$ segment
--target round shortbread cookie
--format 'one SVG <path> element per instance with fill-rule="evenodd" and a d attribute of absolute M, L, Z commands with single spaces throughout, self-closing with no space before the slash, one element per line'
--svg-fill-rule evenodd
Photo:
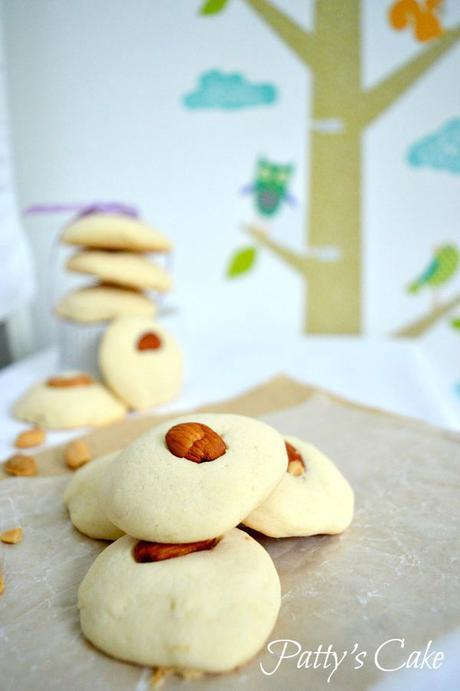
<path fill-rule="evenodd" d="M 135 560 L 136 540 L 126 535 L 108 547 L 98 556 L 80 585 L 78 596 L 81 624 L 84 635 L 98 648 L 115 658 L 147 666 L 161 666 L 210 672 L 229 671 L 251 659 L 261 648 L 273 629 L 280 607 L 280 582 L 274 565 L 268 553 L 252 537 L 234 528 L 212 547 L 159 561 L 139 563 Z"/>
<path fill-rule="evenodd" d="M 106 249 L 117 249 L 144 252 L 167 251 L 171 250 L 171 242 L 166 236 L 138 219 L 128 216 L 109 213 L 96 213 L 83 216 L 65 227 L 60 240 L 67 244 Z"/>
<path fill-rule="evenodd" d="M 93 275 L 101 281 L 142 290 L 154 290 L 160 292 L 167 292 L 171 287 L 171 279 L 163 268 L 153 263 L 143 255 L 126 252 L 113 252 L 93 250 L 89 250 L 76 253 L 67 260 L 66 268 L 70 271 Z"/>
<path fill-rule="evenodd" d="M 31 387 L 19 400 L 13 408 L 13 414 L 21 420 L 29 421 L 48 428 L 55 429 L 105 425 L 125 417 L 126 408 L 122 402 L 116 398 L 101 384 L 88 375 L 74 372 L 66 372 Z"/>
<path fill-rule="evenodd" d="M 279 484 L 266 500 L 247 516 L 243 524 L 268 536 L 279 538 L 283 537 L 306 536 L 321 534 L 336 534 L 345 530 L 351 522 L 353 516 L 354 496 L 352 488 L 334 464 L 314 446 L 295 437 L 286 437 L 286 441 L 297 454 L 289 464 L 288 470 Z"/>
<path fill-rule="evenodd" d="M 115 452 L 91 461 L 76 471 L 64 492 L 64 502 L 68 509 L 72 523 L 80 532 L 91 538 L 109 540 L 116 540 L 124 533 L 109 521 L 99 503 L 99 484 L 101 479 L 105 474 L 111 463 L 119 452 Z"/>
<path fill-rule="evenodd" d="M 63 318 L 82 323 L 91 323 L 112 320 L 117 317 L 127 315 L 134 315 L 148 317 L 153 317 L 157 309 L 155 303 L 146 296 L 139 292 L 123 288 L 101 284 L 96 285 L 76 290 L 64 296 L 56 306 L 56 313 Z"/>
<path fill-rule="evenodd" d="M 105 380 L 113 391 L 133 409 L 146 409 L 169 401 L 179 394 L 183 380 L 183 359 L 182 352 L 175 338 L 164 328 L 147 318 L 133 316 L 116 319 L 107 329 L 101 341 L 99 353 L 99 364 Z"/>
<path fill-rule="evenodd" d="M 162 423 L 140 437 L 116 458 L 101 483 L 101 504 L 109 519 L 123 531 L 140 539 L 170 543 L 182 543 L 206 539 L 221 535 L 237 525 L 254 509 L 264 501 L 280 481 L 287 467 L 287 457 L 283 439 L 277 431 L 262 422 L 238 415 L 204 414 L 200 413 L 182 417 Z"/>

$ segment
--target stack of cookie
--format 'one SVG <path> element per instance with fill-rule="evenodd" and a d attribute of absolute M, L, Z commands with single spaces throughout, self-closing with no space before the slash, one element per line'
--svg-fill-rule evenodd
<path fill-rule="evenodd" d="M 172 250 L 169 239 L 136 217 L 127 214 L 100 212 L 92 208 L 65 228 L 61 237 L 63 243 L 81 248 L 68 260 L 66 267 L 69 271 L 91 275 L 98 281 L 94 284 L 63 297 L 55 309 L 61 317 L 83 323 L 110 320 L 117 316 L 128 314 L 151 316 L 156 312 L 155 302 L 147 295 L 146 291 L 167 292 L 171 287 L 171 279 L 163 268 L 146 257 L 146 253 L 163 253 Z"/>
<path fill-rule="evenodd" d="M 282 537 L 342 532 L 351 523 L 353 509 L 353 490 L 331 461 L 312 446 L 293 437 L 283 438 L 276 430 L 259 421 L 236 415 L 201 414 L 166 422 L 144 434 L 123 451 L 95 461 L 78 472 L 65 491 L 65 500 L 75 527 L 90 537 L 117 540 L 94 561 L 79 589 L 80 618 L 84 634 L 95 646 L 112 656 L 138 664 L 195 673 L 230 671 L 251 659 L 260 650 L 275 624 L 281 602 L 279 578 L 270 556 L 258 542 L 237 527 L 241 522 L 267 535 Z"/>
<path fill-rule="evenodd" d="M 123 315 L 134 315 L 151 317 L 157 312 L 157 306 L 150 293 L 162 294 L 170 290 L 172 282 L 168 272 L 160 265 L 149 258 L 146 253 L 168 253 L 172 248 L 168 238 L 139 219 L 133 209 L 119 204 L 104 205 L 89 207 L 64 229 L 60 242 L 80 248 L 68 259 L 66 266 L 68 271 L 92 276 L 96 282 L 65 295 L 56 306 L 56 314 L 63 319 L 58 330 L 62 366 L 88 369 L 95 374 L 95 344 L 106 322 Z"/>
<path fill-rule="evenodd" d="M 13 408 L 14 415 L 20 419 L 48 428 L 67 428 L 108 424 L 123 417 L 128 409 L 140 410 L 166 403 L 177 396 L 181 389 L 183 377 L 183 359 L 182 352 L 175 338 L 165 329 L 149 318 L 138 316 L 124 316 L 114 320 L 104 332 L 96 351 L 104 383 L 96 381 L 94 377 L 85 372 L 64 372 L 40 382 L 26 391 Z"/>
<path fill-rule="evenodd" d="M 56 310 L 60 318 L 58 336 L 60 359 L 60 373 L 44 380 L 28 389 L 13 408 L 13 414 L 22 420 L 53 429 L 107 424 L 123 417 L 128 409 L 140 410 L 166 403 L 179 393 L 183 378 L 183 354 L 174 337 L 152 319 L 157 305 L 146 292 L 163 293 L 171 288 L 171 279 L 164 269 L 146 257 L 146 253 L 164 253 L 171 250 L 171 244 L 166 237 L 140 220 L 133 209 L 119 204 L 104 204 L 88 207 L 63 232 L 61 242 L 81 248 L 66 262 L 68 270 L 93 275 L 98 282 L 68 294 L 58 303 Z"/>

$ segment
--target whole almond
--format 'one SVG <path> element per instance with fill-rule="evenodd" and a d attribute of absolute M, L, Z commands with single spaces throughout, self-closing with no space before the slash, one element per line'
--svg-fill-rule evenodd
<path fill-rule="evenodd" d="M 23 537 L 23 532 L 22 528 L 14 528 L 0 533 L 0 541 L 7 544 L 16 544 L 22 541 Z"/>
<path fill-rule="evenodd" d="M 136 562 L 143 563 L 155 562 L 183 556 L 195 552 L 209 550 L 215 547 L 220 539 L 217 538 L 205 540 L 191 543 L 175 544 L 160 543 L 144 541 L 137 542 L 133 550 L 133 556 Z"/>
<path fill-rule="evenodd" d="M 200 670 L 191 668 L 185 668 L 181 669 L 177 669 L 176 676 L 186 681 L 191 681 L 199 679 L 204 676 L 204 672 Z"/>
<path fill-rule="evenodd" d="M 155 350 L 160 348 L 162 344 L 160 337 L 154 332 L 145 332 L 139 339 L 137 343 L 137 349 L 140 351 L 151 350 Z"/>
<path fill-rule="evenodd" d="M 288 465 L 287 472 L 294 476 L 298 476 L 302 475 L 305 471 L 305 463 L 303 458 L 298 449 L 288 442 L 285 442 L 286 449 L 288 457 Z"/>
<path fill-rule="evenodd" d="M 166 680 L 173 675 L 186 681 L 193 681 L 201 678 L 205 675 L 201 670 L 184 668 L 162 667 L 157 667 L 152 669 L 152 674 L 150 682 L 150 685 L 155 689 L 162 687 Z"/>
<path fill-rule="evenodd" d="M 74 440 L 68 444 L 65 450 L 65 459 L 68 467 L 74 470 L 80 467 L 92 459 L 92 455 L 86 443 L 82 440 Z"/>
<path fill-rule="evenodd" d="M 216 432 L 206 425 L 194 422 L 188 422 L 173 426 L 167 433 L 165 437 L 166 444 L 170 452 L 174 455 L 180 458 L 185 458 L 197 463 L 206 462 L 215 460 L 225 454 L 227 447 L 223 439 Z"/>
<path fill-rule="evenodd" d="M 158 689 L 164 684 L 168 677 L 172 676 L 174 673 L 174 668 L 170 667 L 157 667 L 152 669 L 152 675 L 150 680 L 150 684 L 153 689 Z"/>
<path fill-rule="evenodd" d="M 18 434 L 15 441 L 15 446 L 18 448 L 31 448 L 42 445 L 45 441 L 46 436 L 45 432 L 42 428 L 38 427 L 34 427 Z"/>
<path fill-rule="evenodd" d="M 11 475 L 20 476 L 33 476 L 37 474 L 38 470 L 37 463 L 33 457 L 20 454 L 16 454 L 6 461 L 3 466 L 5 472 Z"/>
<path fill-rule="evenodd" d="M 66 376 L 55 376 L 48 379 L 46 383 L 48 387 L 55 388 L 66 388 L 82 386 L 87 386 L 95 382 L 90 375 L 84 374 L 76 374 L 78 375 Z"/>

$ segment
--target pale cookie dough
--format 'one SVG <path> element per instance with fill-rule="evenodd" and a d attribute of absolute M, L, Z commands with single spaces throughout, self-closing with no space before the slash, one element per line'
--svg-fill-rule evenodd
<path fill-rule="evenodd" d="M 136 540 L 126 535 L 108 547 L 98 556 L 81 583 L 78 595 L 81 625 L 84 635 L 97 647 L 113 657 L 141 665 L 192 669 L 208 672 L 224 672 L 246 663 L 261 649 L 273 629 L 280 607 L 280 583 L 275 567 L 268 553 L 252 538 L 242 531 L 235 529 L 229 532 L 211 549 L 148 563 L 137 563 L 133 557 Z"/>
<path fill-rule="evenodd" d="M 123 531 L 140 539 L 171 543 L 183 543 L 207 539 L 224 533 L 239 524 L 253 509 L 264 501 L 281 479 L 286 469 L 287 461 L 283 438 L 277 431 L 262 422 L 238 415 L 206 414 L 199 413 L 182 417 L 162 423 L 140 437 L 116 458 L 101 483 L 101 504 L 109 519 Z M 183 430 L 183 423 L 192 423 L 192 435 L 181 436 L 186 448 L 200 456 L 200 435 L 193 441 L 197 423 L 207 426 L 206 437 L 213 436 L 211 449 L 218 449 L 218 457 L 213 460 L 198 462 L 177 455 L 181 450 L 180 438 L 176 435 L 176 446 L 166 444 L 172 428 Z"/>
<path fill-rule="evenodd" d="M 55 429 L 105 425 L 125 417 L 126 409 L 123 403 L 116 398 L 100 383 L 94 380 L 90 376 L 81 373 L 65 372 L 31 387 L 20 399 L 13 408 L 13 414 L 21 420 L 30 421 L 47 428 Z"/>
<path fill-rule="evenodd" d="M 116 540 L 124 533 L 108 520 L 99 503 L 99 484 L 101 479 L 105 474 L 111 463 L 119 452 L 114 452 L 90 462 L 75 472 L 72 479 L 67 486 L 64 493 L 64 502 L 68 509 L 72 523 L 79 531 L 91 538 L 109 540 Z"/>
<path fill-rule="evenodd" d="M 132 409 L 146 409 L 170 401 L 179 394 L 183 381 L 183 358 L 181 349 L 173 336 L 166 330 L 150 319 L 141 317 L 123 317 L 114 321 L 108 328 L 102 337 L 99 353 L 99 365 L 105 380 L 114 392 Z"/>
<path fill-rule="evenodd" d="M 243 524 L 268 536 L 279 538 L 283 537 L 306 536 L 321 534 L 335 534 L 344 531 L 350 524 L 353 516 L 354 496 L 352 488 L 334 464 L 314 446 L 295 437 L 286 437 L 287 441 L 300 453 L 305 465 L 304 471 L 297 475 L 286 472 L 281 482 L 265 501 L 249 514 Z"/>
<path fill-rule="evenodd" d="M 65 228 L 61 237 L 62 242 L 73 245 L 80 245 L 93 248 L 126 250 L 144 252 L 167 251 L 171 250 L 171 244 L 168 238 L 158 231 L 138 219 L 123 215 L 104 213 L 96 213 L 82 216 Z"/>
<path fill-rule="evenodd" d="M 69 271 L 93 275 L 101 281 L 141 290 L 155 290 L 159 292 L 167 292 L 171 287 L 171 279 L 163 268 L 153 263 L 143 255 L 126 252 L 112 252 L 93 250 L 88 250 L 73 254 L 67 262 L 66 267 Z"/>
<path fill-rule="evenodd" d="M 95 284 L 96 285 L 76 290 L 64 296 L 56 306 L 56 313 L 63 318 L 82 323 L 90 323 L 111 320 L 119 316 L 130 315 L 153 317 L 157 309 L 155 303 L 146 296 L 139 292 L 113 286 Z"/>

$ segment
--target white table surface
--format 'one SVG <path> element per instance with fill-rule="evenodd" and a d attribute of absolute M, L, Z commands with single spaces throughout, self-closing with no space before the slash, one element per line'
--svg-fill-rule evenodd
<path fill-rule="evenodd" d="M 347 338 L 299 337 L 275 338 L 273 333 L 236 333 L 219 343 L 210 340 L 207 333 L 196 333 L 193 339 L 183 333 L 177 333 L 182 343 L 189 343 L 186 349 L 187 377 L 182 397 L 160 410 L 180 410 L 230 397 L 261 382 L 274 375 L 283 372 L 304 382 L 322 387 L 353 400 L 401 414 L 419 418 L 440 426 L 458 428 L 460 418 L 440 387 L 436 368 L 422 347 L 418 343 Z M 50 348 L 0 371 L 0 451 L 2 459 L 15 451 L 12 444 L 17 433 L 27 425 L 13 419 L 10 412 L 12 406 L 19 396 L 28 386 L 55 372 L 57 367 L 57 352 Z M 79 434 L 81 430 L 70 432 L 50 432 L 47 438 L 47 445 L 59 443 Z"/>

